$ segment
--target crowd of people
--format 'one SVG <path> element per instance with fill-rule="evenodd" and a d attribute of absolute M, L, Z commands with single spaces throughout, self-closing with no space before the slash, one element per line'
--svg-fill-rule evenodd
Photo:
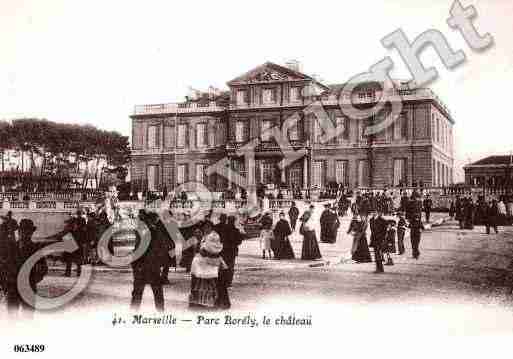
<path fill-rule="evenodd" d="M 501 196 L 497 199 L 494 198 L 487 200 L 481 195 L 475 202 L 470 195 L 462 197 L 457 196 L 450 206 L 449 215 L 454 218 L 459 222 L 460 229 L 473 229 L 475 225 L 482 225 L 486 228 L 486 233 L 489 234 L 492 227 L 497 234 L 498 232 L 498 226 L 502 225 L 511 224 L 513 220 L 513 203 L 509 197 Z"/>
<path fill-rule="evenodd" d="M 294 200 L 289 209 L 280 211 L 275 223 L 272 211 L 265 212 L 258 220 L 260 227 L 259 240 L 262 258 L 280 260 L 318 260 L 323 257 L 318 243 L 335 244 L 340 230 L 342 219 L 350 211 L 352 216 L 346 233 L 352 236 L 351 259 L 357 263 L 375 262 L 377 273 L 383 273 L 385 265 L 394 265 L 392 254 L 404 255 L 406 232 L 410 232 L 412 258 L 419 259 L 421 235 L 423 229 L 422 212 L 429 224 L 433 203 L 429 194 L 423 196 L 415 191 L 410 195 L 403 191 L 398 201 L 389 192 L 360 192 L 353 198 L 343 195 L 325 204 L 319 216 L 314 215 L 316 208 L 312 203 L 301 213 Z M 184 267 L 191 280 L 188 301 L 190 308 L 230 308 L 229 290 L 233 282 L 236 259 L 245 235 L 244 229 L 237 216 L 221 214 L 214 224 L 211 212 L 198 222 L 193 222 L 187 214 L 174 214 L 169 210 L 169 218 L 179 224 L 180 233 L 187 244 L 179 258 L 170 255 L 177 244 L 162 219 L 156 212 L 140 210 L 136 217 L 148 227 L 150 235 L 149 247 L 142 256 L 132 263 L 133 287 L 131 298 L 131 309 L 139 310 L 145 286 L 149 285 L 153 291 L 156 310 L 163 311 L 165 302 L 163 286 L 171 284 L 168 277 L 170 267 Z M 0 286 L 6 294 L 9 311 L 18 311 L 20 306 L 31 311 L 31 306 L 21 296 L 16 283 L 22 264 L 44 245 L 32 242 L 32 235 L 37 228 L 31 220 L 23 217 L 18 224 L 10 211 L 2 218 L 0 229 Z M 64 253 L 62 259 L 65 264 L 64 276 L 71 276 L 73 263 L 77 268 L 76 273 L 80 277 L 82 264 L 99 264 L 97 247 L 102 234 L 112 225 L 106 211 L 78 210 L 66 222 L 63 230 L 48 239 L 57 241 L 71 236 L 79 246 L 73 253 Z M 457 219 L 462 229 L 472 229 L 475 224 L 485 225 L 487 234 L 492 228 L 497 234 L 500 221 L 507 218 L 508 210 L 503 199 L 486 201 L 481 197 L 475 204 L 470 197 L 457 197 L 451 203 L 449 215 Z M 32 270 L 30 276 L 30 287 L 37 293 L 37 286 L 48 272 L 48 265 L 43 257 Z M 301 253 L 295 254 L 290 237 L 297 232 L 302 236 Z M 141 246 L 142 238 L 135 232 L 135 250 Z M 109 241 L 108 251 L 113 255 L 115 251 L 113 241 Z M 319 239 L 315 230 L 320 227 Z"/>

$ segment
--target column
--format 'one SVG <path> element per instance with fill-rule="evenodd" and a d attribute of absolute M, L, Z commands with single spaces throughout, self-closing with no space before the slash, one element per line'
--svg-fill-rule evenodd
<path fill-rule="evenodd" d="M 254 151 L 252 149 L 245 151 L 244 155 L 246 168 L 247 178 L 247 198 L 248 202 L 247 209 L 258 208 L 258 204 L 257 200 L 255 178 L 255 156 Z"/>

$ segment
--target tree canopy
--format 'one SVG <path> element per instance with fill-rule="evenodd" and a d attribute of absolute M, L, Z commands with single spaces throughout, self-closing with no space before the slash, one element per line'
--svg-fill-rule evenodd
<path fill-rule="evenodd" d="M 43 119 L 29 118 L 21 118 L 10 121 L 0 121 L 0 150 L 2 154 L 2 171 L 4 171 L 4 164 L 3 155 L 5 151 L 12 150 L 30 154 L 31 170 L 34 165 L 34 156 L 38 156 L 43 159 L 39 169 L 41 175 L 61 175 L 74 167 L 77 171 L 81 163 L 88 165 L 91 161 L 95 161 L 97 166 L 101 161 L 107 164 L 105 168 L 111 171 L 123 168 L 129 161 L 130 150 L 128 137 L 113 131 L 102 130 L 90 125 L 85 125 L 58 123 Z"/>

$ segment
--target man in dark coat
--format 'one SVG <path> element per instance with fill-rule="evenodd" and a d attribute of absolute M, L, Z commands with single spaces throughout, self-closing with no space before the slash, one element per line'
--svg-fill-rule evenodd
<path fill-rule="evenodd" d="M 498 227 L 497 227 L 499 216 L 499 212 L 497 202 L 494 198 L 491 203 L 487 206 L 487 216 L 488 220 L 486 226 L 486 233 L 490 235 L 490 228 L 491 226 L 494 230 L 497 235 L 498 233 Z"/>
<path fill-rule="evenodd" d="M 386 237 L 388 225 L 388 221 L 383 218 L 383 213 L 378 210 L 377 216 L 374 220 L 374 248 L 376 268 L 375 273 L 384 273 L 383 258 L 383 250 L 386 243 Z"/>
<path fill-rule="evenodd" d="M 221 213 L 219 217 L 219 222 L 215 225 L 214 226 L 214 231 L 219 234 L 222 242 L 224 234 L 227 226 L 227 216 L 225 213 Z"/>
<path fill-rule="evenodd" d="M 430 215 L 432 208 L 432 200 L 429 194 L 426 197 L 423 202 L 423 206 L 426 218 L 426 222 L 429 223 L 430 223 Z"/>
<path fill-rule="evenodd" d="M 490 225 L 488 216 L 489 212 L 488 211 L 488 204 L 485 200 L 484 197 L 480 196 L 476 204 L 476 222 L 477 224 L 481 224 L 486 227 L 485 228 L 487 233 L 489 232 Z"/>
<path fill-rule="evenodd" d="M 12 211 L 8 211 L 5 217 L 2 217 L 5 231 L 5 235 L 10 239 L 15 240 L 15 233 L 18 229 L 18 224 L 16 220 L 12 218 Z"/>
<path fill-rule="evenodd" d="M 10 313 L 11 313 L 19 308 L 19 298 L 17 288 L 18 260 L 19 262 L 18 250 L 15 238 L 9 234 L 10 229 L 8 222 L 11 216 L 2 217 L 3 221 L 0 227 L 0 276 L 1 282 L 0 284 L 6 295 L 7 299 L 7 306 Z"/>
<path fill-rule="evenodd" d="M 22 267 L 29 258 L 43 247 L 43 245 L 37 244 L 32 241 L 32 236 L 36 229 L 32 220 L 28 219 L 22 219 L 18 228 L 20 240 L 16 243 L 13 239 L 6 235 L 10 224 L 6 221 L 0 225 L 0 271 L 3 276 L 2 286 L 5 290 L 7 295 L 7 303 L 9 314 L 15 314 L 22 306 L 30 315 L 34 310 L 34 302 L 27 303 L 21 296 L 18 286 L 18 275 Z M 45 258 L 41 258 L 32 268 L 29 277 L 29 284 L 33 294 L 37 294 L 37 284 L 42 281 L 48 270 L 47 264 Z"/>
<path fill-rule="evenodd" d="M 151 286 L 154 296 L 155 307 L 159 311 L 164 311 L 164 303 L 163 286 L 161 278 L 161 269 L 166 261 L 166 256 L 169 257 L 169 253 L 170 248 L 169 244 L 163 236 L 159 233 L 158 226 L 158 215 L 151 213 L 147 214 L 143 211 L 139 217 L 148 227 L 149 231 L 149 237 L 143 239 L 150 241 L 149 246 L 142 256 L 132 263 L 132 267 L 134 280 L 131 303 L 131 310 L 138 310 L 140 307 L 145 286 L 148 284 Z M 143 240 L 137 232 L 135 250 L 141 245 Z"/>
<path fill-rule="evenodd" d="M 406 191 L 403 191 L 402 194 L 400 202 L 400 211 L 406 213 L 409 209 L 409 200 Z"/>
<path fill-rule="evenodd" d="M 64 253 L 63 257 L 66 264 L 65 273 L 65 277 L 70 277 L 71 273 L 72 263 L 75 263 L 77 266 L 77 276 L 81 276 L 81 267 L 84 261 L 84 245 L 87 240 L 86 231 L 86 224 L 81 211 L 77 211 L 76 216 L 72 217 L 67 221 L 67 225 L 65 227 L 65 231 L 70 233 L 73 237 L 78 246 L 78 249 L 71 253 Z M 112 242 L 110 240 L 109 244 Z"/>
<path fill-rule="evenodd" d="M 340 223 L 336 214 L 331 210 L 331 205 L 326 203 L 325 209 L 321 215 L 320 219 L 321 233 L 321 242 L 326 243 L 335 243 L 336 241 L 337 233 Z"/>
<path fill-rule="evenodd" d="M 459 227 L 460 229 L 464 229 L 464 209 L 463 211 L 464 205 L 464 200 L 460 199 L 460 197 L 458 196 L 456 197 L 455 206 L 455 218 L 459 223 Z"/>
<path fill-rule="evenodd" d="M 474 218 L 475 212 L 474 214 L 475 208 L 474 203 L 471 197 L 470 197 L 465 200 L 464 209 L 464 228 L 472 230 L 474 227 Z"/>
<path fill-rule="evenodd" d="M 295 231 L 297 220 L 299 216 L 299 210 L 297 207 L 295 202 L 292 202 L 291 206 L 288 213 L 290 221 L 291 230 L 294 231 Z"/>
<path fill-rule="evenodd" d="M 235 224 L 236 218 L 233 216 L 228 216 L 227 221 L 222 230 L 222 234 L 218 232 L 220 236 L 221 242 L 223 244 L 223 248 L 220 254 L 226 264 L 228 268 L 226 269 L 222 269 L 220 273 L 221 274 L 220 278 L 225 281 L 226 287 L 231 287 L 232 285 L 234 273 L 235 261 L 238 254 L 238 247 L 242 242 L 243 236 L 240 231 Z"/>
<path fill-rule="evenodd" d="M 413 258 L 418 259 L 420 255 L 419 247 L 421 238 L 421 230 L 425 230 L 421 220 L 421 216 L 415 215 L 410 222 L 410 235 L 412 250 L 412 254 Z"/>
<path fill-rule="evenodd" d="M 160 237 L 160 239 L 165 245 L 168 251 L 175 248 L 175 244 L 173 240 L 169 234 L 164 224 L 160 219 L 156 213 L 150 213 L 150 217 L 155 221 L 155 230 L 156 234 Z M 168 254 L 167 256 L 163 256 L 163 259 L 161 275 L 161 281 L 163 285 L 169 285 L 171 284 L 168 278 L 170 266 L 176 267 L 176 257 L 171 258 Z"/>

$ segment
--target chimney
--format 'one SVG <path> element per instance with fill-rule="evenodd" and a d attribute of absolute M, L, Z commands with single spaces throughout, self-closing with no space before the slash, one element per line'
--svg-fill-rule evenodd
<path fill-rule="evenodd" d="M 302 67 L 301 63 L 297 60 L 293 59 L 286 61 L 285 66 L 293 71 L 302 72 Z"/>

